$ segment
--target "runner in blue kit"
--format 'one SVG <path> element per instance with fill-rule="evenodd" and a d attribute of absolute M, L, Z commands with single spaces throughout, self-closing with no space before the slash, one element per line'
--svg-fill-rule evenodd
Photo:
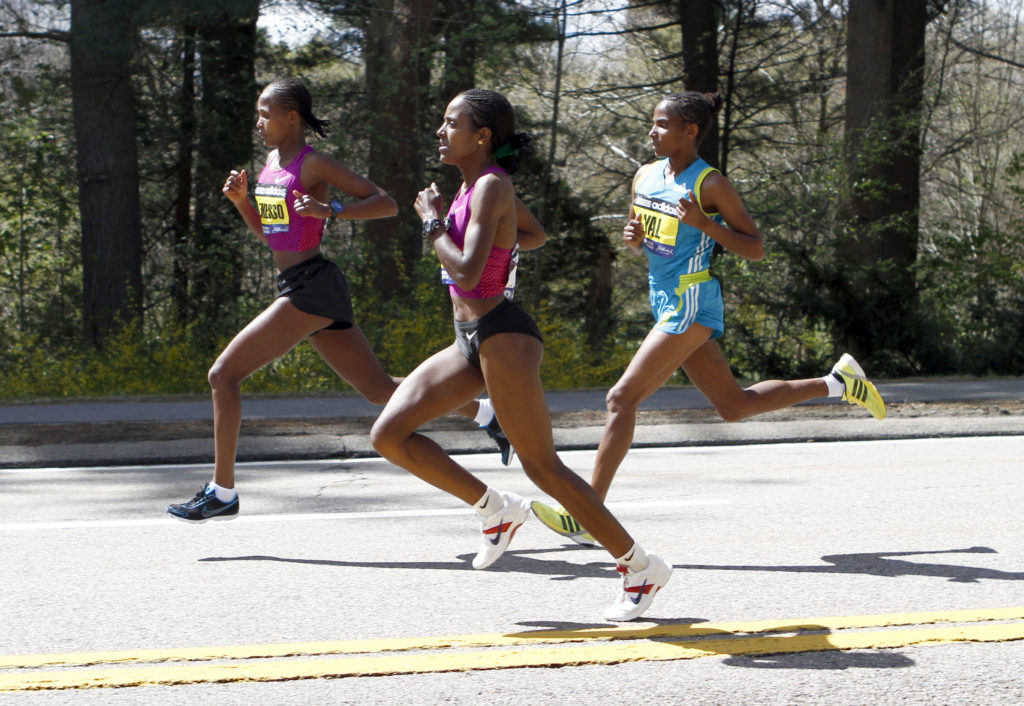
<path fill-rule="evenodd" d="M 877 420 L 886 417 L 884 401 L 852 355 L 844 354 L 824 377 L 790 381 L 770 380 L 743 389 L 735 380 L 716 340 L 724 333 L 724 309 L 720 284 L 710 271 L 710 259 L 716 242 L 734 254 L 756 261 L 765 257 L 764 239 L 729 179 L 698 156 L 698 147 L 722 104 L 721 95 L 686 92 L 665 97 L 654 110 L 652 127 L 648 134 L 658 160 L 639 169 L 633 180 L 628 221 L 623 231 L 624 244 L 633 252 L 647 254 L 649 293 L 655 324 L 619 380 L 606 395 L 608 417 L 598 449 L 591 484 L 602 499 L 606 497 L 615 474 L 632 443 L 638 406 L 681 368 L 727 422 L 821 397 L 836 397 L 866 408 Z M 594 545 L 594 536 L 566 509 L 533 502 L 533 511 L 548 528 L 585 546 Z"/>

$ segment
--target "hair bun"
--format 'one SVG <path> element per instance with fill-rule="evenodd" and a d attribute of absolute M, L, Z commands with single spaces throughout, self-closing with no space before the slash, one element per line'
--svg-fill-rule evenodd
<path fill-rule="evenodd" d="M 703 94 L 711 102 L 711 111 L 712 115 L 717 115 L 723 107 L 724 100 L 720 93 L 716 92 L 707 92 Z"/>

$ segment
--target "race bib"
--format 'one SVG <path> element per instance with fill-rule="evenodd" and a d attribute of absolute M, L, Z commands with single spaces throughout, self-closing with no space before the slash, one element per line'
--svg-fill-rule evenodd
<path fill-rule="evenodd" d="M 261 183 L 256 185 L 255 194 L 264 235 L 270 235 L 289 231 L 289 213 L 286 202 L 288 191 L 287 187 L 282 185 Z"/>
<path fill-rule="evenodd" d="M 679 225 L 679 221 L 676 209 L 676 204 L 659 199 L 637 194 L 633 203 L 634 211 L 644 227 L 644 247 L 652 253 L 658 256 L 668 258 L 672 257 L 675 251 Z"/>

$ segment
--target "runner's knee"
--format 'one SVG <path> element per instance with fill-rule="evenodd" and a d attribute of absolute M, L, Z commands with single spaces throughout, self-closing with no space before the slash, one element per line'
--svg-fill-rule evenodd
<path fill-rule="evenodd" d="M 637 395 L 632 392 L 628 387 L 620 383 L 616 383 L 606 394 L 606 406 L 609 414 L 631 413 L 635 412 L 639 406 L 640 401 Z"/>
<path fill-rule="evenodd" d="M 208 371 L 208 382 L 213 390 L 220 390 L 232 388 L 238 388 L 244 378 L 229 373 L 222 361 L 219 358 Z"/>

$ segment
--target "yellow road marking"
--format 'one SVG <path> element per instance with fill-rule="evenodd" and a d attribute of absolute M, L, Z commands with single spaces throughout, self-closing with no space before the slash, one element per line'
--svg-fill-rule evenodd
<path fill-rule="evenodd" d="M 294 644 L 79 654 L 81 661 L 72 661 L 73 655 L 43 655 L 3 658 L 4 666 L 25 669 L 36 665 L 113 663 L 130 661 L 236 660 L 218 664 L 178 664 L 153 666 L 0 673 L 0 691 L 11 691 L 302 679 L 591 664 L 609 664 L 632 661 L 668 661 L 719 655 L 774 654 L 831 650 L 876 649 L 959 642 L 992 642 L 1024 639 L 1024 623 L 992 622 L 1024 619 L 1024 608 L 826 618 L 687 625 L 527 632 L 508 635 L 472 635 L 419 639 L 361 640 Z M 426 653 L 313 659 L 283 659 L 287 656 L 338 654 L 354 655 L 393 651 L 433 650 Z M 855 630 L 866 627 L 878 628 L 953 622 L 990 622 L 986 624 L 908 629 Z M 791 632 L 795 635 L 748 636 L 763 632 Z M 511 645 L 529 645 L 524 649 L 492 649 Z"/>

